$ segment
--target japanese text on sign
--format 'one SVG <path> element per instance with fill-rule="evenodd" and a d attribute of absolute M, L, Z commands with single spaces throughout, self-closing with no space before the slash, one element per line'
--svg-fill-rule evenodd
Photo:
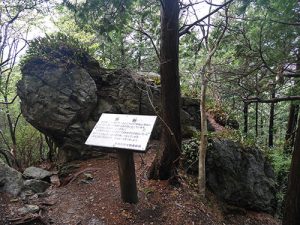
<path fill-rule="evenodd" d="M 105 147 L 118 148 L 129 149 L 142 151 L 146 150 L 146 147 L 152 131 L 156 118 L 156 116 L 129 115 L 125 114 L 111 114 L 103 113 L 88 138 L 85 144 L 90 145 Z"/>

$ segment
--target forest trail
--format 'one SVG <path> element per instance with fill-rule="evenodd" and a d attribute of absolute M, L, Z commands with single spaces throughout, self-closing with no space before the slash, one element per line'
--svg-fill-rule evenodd
<path fill-rule="evenodd" d="M 22 202 L 21 200 L 12 200 L 1 194 L 0 215 L 1 215 L 0 224 L 6 225 L 13 224 L 44 224 L 67 225 L 130 225 L 134 224 L 139 225 L 190 225 L 194 224 L 205 225 L 279 225 L 280 223 L 267 214 L 247 211 L 236 208 L 228 207 L 217 201 L 213 195 L 209 193 L 207 199 L 201 200 L 197 195 L 194 177 L 189 177 L 179 174 L 181 184 L 177 187 L 169 185 L 167 181 L 147 180 L 146 173 L 153 159 L 158 146 L 158 142 L 154 142 L 150 144 L 151 148 L 146 154 L 135 154 L 135 162 L 139 201 L 136 205 L 121 202 L 120 194 L 117 159 L 114 155 L 101 158 L 75 162 L 77 169 L 73 171 L 68 178 L 69 183 L 63 186 L 50 188 L 45 195 L 39 197 L 33 196 Z M 17 213 L 18 209 L 23 206 L 24 203 L 38 205 L 40 209 L 39 213 L 34 220 L 34 215 L 26 215 L 31 222 L 27 223 L 16 223 L 22 221 Z M 15 222 L 8 222 L 15 220 Z"/>
<path fill-rule="evenodd" d="M 207 112 L 206 113 L 207 119 L 211 125 L 215 130 L 215 132 L 224 131 L 226 128 L 218 123 L 216 121 L 214 118 L 214 117 L 211 113 Z"/>

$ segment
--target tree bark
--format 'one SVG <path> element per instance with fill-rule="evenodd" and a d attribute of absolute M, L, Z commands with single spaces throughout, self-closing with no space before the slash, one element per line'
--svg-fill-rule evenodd
<path fill-rule="evenodd" d="M 162 139 L 160 152 L 157 155 L 150 169 L 149 178 L 156 179 L 167 179 L 175 177 L 178 163 L 181 151 L 181 135 L 180 112 L 180 87 L 178 63 L 179 37 L 178 32 L 179 27 L 178 23 L 179 13 L 179 7 L 178 0 L 161 0 L 161 35 L 160 58 L 161 88 L 161 97 L 163 126 Z"/>
<path fill-rule="evenodd" d="M 283 218 L 282 223 L 282 225 L 299 225 L 300 223 L 300 120 L 298 120 L 298 127 L 295 141 L 294 148 L 290 170 L 289 178 L 288 187 L 287 193 L 285 199 L 285 206 Z"/>
<path fill-rule="evenodd" d="M 246 136 L 248 132 L 248 107 L 249 103 L 245 102 L 244 103 L 243 113 L 244 117 L 244 131 L 243 131 Z"/>
<path fill-rule="evenodd" d="M 258 102 L 256 102 L 255 107 L 255 134 L 257 138 L 258 136 L 258 118 L 259 120 L 258 116 L 259 118 L 258 106 Z"/>
<path fill-rule="evenodd" d="M 198 178 L 199 194 L 203 197 L 205 196 L 206 186 L 206 176 L 205 163 L 207 147 L 208 140 L 207 139 L 207 132 L 208 134 L 207 127 L 206 104 L 206 98 L 207 80 L 204 73 L 202 73 L 201 76 L 201 98 L 200 103 L 201 123 L 200 146 L 199 147 L 199 170 Z"/>
<path fill-rule="evenodd" d="M 286 153 L 290 152 L 289 150 L 293 147 L 294 143 L 296 127 L 298 118 L 299 107 L 300 106 L 292 103 L 291 103 L 289 111 L 289 114 L 287 128 L 285 138 L 285 142 L 284 149 Z"/>
<path fill-rule="evenodd" d="M 268 145 L 269 147 L 273 147 L 274 143 L 273 144 L 274 136 L 274 125 L 275 109 L 275 104 L 273 101 L 270 106 L 270 110 L 269 123 L 269 136 Z M 272 91 L 272 98 L 275 98 L 275 91 Z"/>

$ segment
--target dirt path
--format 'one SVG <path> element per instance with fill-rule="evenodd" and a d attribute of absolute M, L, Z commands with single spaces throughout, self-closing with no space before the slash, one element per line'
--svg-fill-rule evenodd
<path fill-rule="evenodd" d="M 279 223 L 270 216 L 266 214 L 247 212 L 242 215 L 224 215 L 219 208 L 219 203 L 212 197 L 203 201 L 200 200 L 192 186 L 189 179 L 182 178 L 180 187 L 171 186 L 165 181 L 146 180 L 146 172 L 150 164 L 154 157 L 158 145 L 153 145 L 153 147 L 147 154 L 143 155 L 135 154 L 135 161 L 139 200 L 137 204 L 127 204 L 122 202 L 120 198 L 119 180 L 117 170 L 117 158 L 102 158 L 79 162 L 76 163 L 80 166 L 74 173 L 89 168 L 97 168 L 97 170 L 93 170 L 87 174 L 83 173 L 70 183 L 68 185 L 48 190 L 45 197 L 33 198 L 25 202 L 20 201 L 16 202 L 11 202 L 6 199 L 0 206 L 0 215 L 12 219 L 17 217 L 16 211 L 22 204 L 27 203 L 36 204 L 42 207 L 40 215 L 44 222 L 26 223 L 27 224 L 81 225 L 152 225 L 190 225 L 194 224 L 201 225 L 279 225 Z M 0 220 L 0 224 L 7 225 L 12 223 L 5 222 Z M 9 209 L 4 212 L 4 208 Z M 85 179 L 89 177 L 90 180 Z"/>

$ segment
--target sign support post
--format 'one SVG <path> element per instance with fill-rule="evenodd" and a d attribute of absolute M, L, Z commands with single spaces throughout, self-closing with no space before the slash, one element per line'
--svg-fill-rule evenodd
<path fill-rule="evenodd" d="M 118 168 L 121 193 L 121 197 L 124 202 L 131 203 L 137 203 L 138 199 L 134 161 L 133 152 L 145 153 L 147 148 L 147 144 L 156 120 L 156 116 L 117 114 L 111 114 L 103 113 L 85 143 L 88 145 L 112 148 L 116 150 L 118 155 Z"/>
<path fill-rule="evenodd" d="M 135 167 L 134 163 L 133 152 L 131 152 L 127 150 L 123 150 L 118 153 L 119 162 L 118 166 L 119 176 L 121 191 L 121 197 L 124 202 L 131 203 L 137 203 L 138 201 L 137 189 L 136 182 Z"/>

